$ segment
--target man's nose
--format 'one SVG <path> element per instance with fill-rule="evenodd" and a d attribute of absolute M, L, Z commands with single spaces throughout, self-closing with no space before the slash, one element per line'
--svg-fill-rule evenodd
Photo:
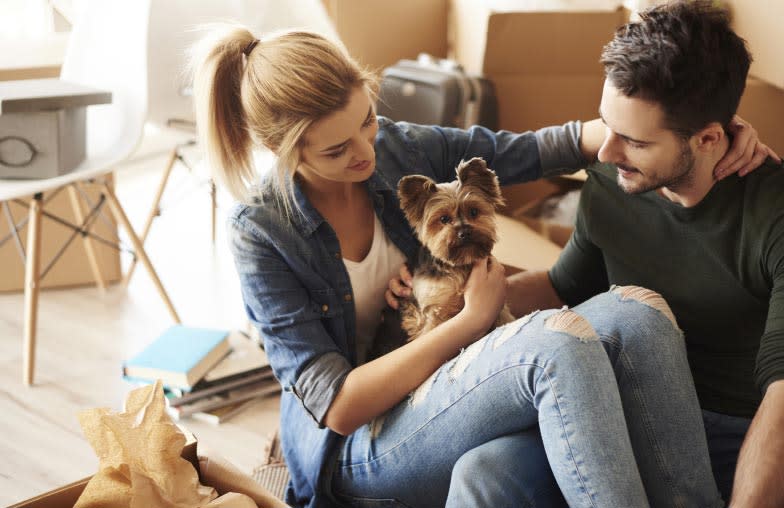
<path fill-rule="evenodd" d="M 598 152 L 598 160 L 601 162 L 615 163 L 620 162 L 623 158 L 620 144 L 621 138 L 607 129 L 607 135 L 603 143 Z"/>

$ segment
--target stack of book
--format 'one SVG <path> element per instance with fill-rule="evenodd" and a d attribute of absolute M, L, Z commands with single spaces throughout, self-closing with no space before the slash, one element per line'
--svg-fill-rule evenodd
<path fill-rule="evenodd" d="M 169 412 L 175 420 L 190 417 L 217 424 L 239 413 L 260 398 L 278 394 L 281 388 L 274 377 L 265 353 L 256 342 L 240 331 L 217 330 L 175 325 L 166 331 L 138 354 L 123 364 L 123 378 L 134 384 L 149 384 L 160 378 L 164 386 L 169 402 Z"/>

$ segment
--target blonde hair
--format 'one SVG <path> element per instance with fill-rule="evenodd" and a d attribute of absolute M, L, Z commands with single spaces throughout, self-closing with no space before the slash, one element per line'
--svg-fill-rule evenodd
<path fill-rule="evenodd" d="M 281 32 L 259 40 L 246 28 L 238 25 L 212 26 L 211 32 L 193 47 L 192 58 L 194 100 L 197 124 L 208 161 L 213 171 L 234 197 L 245 203 L 253 200 L 256 180 L 252 151 L 255 146 L 262 145 L 277 154 L 277 167 L 272 175 L 277 196 L 282 199 L 287 215 L 291 209 L 293 189 L 293 176 L 300 163 L 300 152 L 306 131 L 315 121 L 346 106 L 353 90 L 363 86 L 371 93 L 375 92 L 378 80 L 373 74 L 359 66 L 340 45 L 318 34 L 305 31 Z"/>

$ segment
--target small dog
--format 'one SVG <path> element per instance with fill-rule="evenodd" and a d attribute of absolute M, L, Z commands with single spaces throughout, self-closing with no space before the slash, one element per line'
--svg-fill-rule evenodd
<path fill-rule="evenodd" d="M 497 239 L 495 211 L 504 204 L 497 176 L 480 157 L 458 164 L 456 182 L 437 184 L 429 178 L 419 175 L 406 176 L 399 181 L 398 190 L 401 207 L 423 246 L 412 272 L 413 278 L 412 296 L 401 301 L 401 326 L 408 335 L 408 341 L 412 340 L 459 313 L 464 306 L 464 287 L 471 272 L 474 261 L 489 256 Z M 495 328 L 515 319 L 505 304 L 496 321 Z"/>

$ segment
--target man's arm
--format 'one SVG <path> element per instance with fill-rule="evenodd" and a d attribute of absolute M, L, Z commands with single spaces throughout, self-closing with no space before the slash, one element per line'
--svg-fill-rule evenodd
<path fill-rule="evenodd" d="M 784 451 L 784 379 L 770 384 L 750 427 L 741 449 L 735 475 L 733 491 L 730 504 L 730 508 L 771 508 L 784 506 L 784 470 L 781 463 Z"/>
<path fill-rule="evenodd" d="M 507 277 L 508 286 L 507 291 L 507 304 L 512 314 L 516 317 L 521 317 L 535 310 L 562 307 L 564 303 L 557 294 L 546 271 L 523 271 Z"/>

